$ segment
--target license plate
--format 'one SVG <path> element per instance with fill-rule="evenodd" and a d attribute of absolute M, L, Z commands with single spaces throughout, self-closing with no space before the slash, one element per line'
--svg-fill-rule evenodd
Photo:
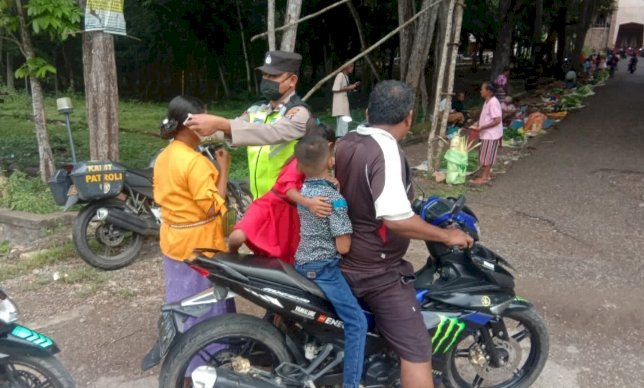
<path fill-rule="evenodd" d="M 46 336 L 28 328 L 18 325 L 16 325 L 10 334 L 23 340 L 30 342 L 43 348 L 47 348 L 51 347 L 54 343 L 52 339 Z"/>

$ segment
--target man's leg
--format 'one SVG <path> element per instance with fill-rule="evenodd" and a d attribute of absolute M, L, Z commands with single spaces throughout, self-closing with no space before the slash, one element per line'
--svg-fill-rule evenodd
<path fill-rule="evenodd" d="M 431 362 L 416 363 L 401 359 L 401 383 L 403 388 L 434 388 Z"/>

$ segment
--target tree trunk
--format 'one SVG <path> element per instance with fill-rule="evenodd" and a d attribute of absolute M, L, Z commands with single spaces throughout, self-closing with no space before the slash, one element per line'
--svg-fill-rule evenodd
<path fill-rule="evenodd" d="M 593 18 L 597 8 L 597 0 L 586 0 L 580 1 L 579 8 L 579 18 L 575 26 L 576 29 L 575 34 L 574 46 L 571 51 L 570 60 L 573 67 L 578 70 L 581 64 L 580 64 L 578 59 L 582 51 L 587 32 L 593 20 Z"/>
<path fill-rule="evenodd" d="M 446 110 L 441 116 L 441 120 L 437 130 L 437 136 L 441 137 L 445 137 L 446 133 L 448 117 L 448 113 L 451 107 L 451 100 L 453 93 L 453 89 L 458 51 L 460 41 L 461 29 L 464 7 L 463 0 L 457 0 L 453 12 L 453 19 L 452 28 L 448 35 L 449 48 L 447 77 L 443 86 L 448 105 Z M 444 143 L 439 142 L 436 146 L 434 161 L 433 172 L 439 170 L 440 158 L 444 149 Z M 430 156 L 427 160 L 431 160 Z"/>
<path fill-rule="evenodd" d="M 43 91 L 39 80 L 35 76 L 25 77 L 31 79 L 32 96 L 32 101 L 35 129 L 38 146 L 40 162 L 40 170 L 41 178 L 45 184 L 54 173 L 54 167 L 53 154 L 50 146 L 46 123 Z M 25 54 L 25 59 L 29 61 L 34 59 L 35 55 L 31 39 L 31 36 L 22 4 L 22 0 L 15 0 L 17 10 L 17 14 L 20 28 L 22 52 Z"/>
<path fill-rule="evenodd" d="M 399 64 L 400 68 L 400 79 L 405 81 L 408 67 L 408 62 L 411 55 L 411 49 L 415 30 L 413 25 L 410 25 L 399 32 L 400 46 L 400 60 Z M 414 14 L 414 7 L 413 0 L 398 0 L 398 20 L 400 25 L 410 19 Z"/>
<path fill-rule="evenodd" d="M 252 93 L 251 73 L 245 38 L 245 34 L 240 11 L 239 0 L 236 0 L 236 6 L 238 21 L 240 29 L 241 39 L 246 71 L 246 75 L 247 89 L 248 93 Z"/>
<path fill-rule="evenodd" d="M 349 0 L 347 4 L 355 22 L 359 37 L 361 47 L 361 51 L 367 50 L 368 46 L 365 40 L 362 25 L 359 14 L 356 9 L 351 0 Z M 365 59 L 369 66 L 373 74 L 377 81 L 380 81 L 380 76 L 373 63 L 368 54 L 367 56 L 366 54 Z"/>
<path fill-rule="evenodd" d="M 566 33 L 567 11 L 567 7 L 561 6 L 558 11 L 555 24 L 557 27 L 557 51 L 556 55 L 557 63 L 559 64 L 563 63 L 563 59 L 565 54 L 566 48 Z"/>
<path fill-rule="evenodd" d="M 435 29 L 438 12 L 435 10 L 426 13 L 417 20 L 415 32 L 412 31 L 414 39 L 411 45 L 411 54 L 408 60 L 404 81 L 416 90 L 418 96 L 419 88 L 425 86 L 420 84 L 421 76 L 423 75 L 427 62 L 429 51 L 433 38 L 433 34 Z M 423 0 L 421 9 L 428 7 L 434 0 Z"/>
<path fill-rule="evenodd" d="M 99 31 L 85 32 L 83 36 L 83 67 L 84 71 L 87 118 L 89 129 L 89 139 L 90 159 L 95 160 L 110 160 L 117 161 L 119 157 L 119 101 L 113 37 L 109 34 Z"/>
<path fill-rule="evenodd" d="M 443 43 L 438 47 L 440 54 L 440 58 L 438 62 L 438 70 L 435 74 L 435 89 L 433 97 L 433 107 L 431 111 L 431 120 L 430 133 L 428 139 L 427 158 L 430 169 L 434 167 L 434 161 L 439 155 L 435 153 L 437 138 L 440 136 L 439 117 L 446 114 L 440 110 L 441 100 L 448 97 L 443 93 L 445 82 L 446 69 L 448 58 L 449 48 L 452 26 L 452 21 L 456 0 L 450 0 L 449 4 L 441 3 L 441 39 L 438 41 Z"/>
<path fill-rule="evenodd" d="M 280 48 L 282 51 L 293 52 L 295 51 L 296 40 L 297 36 L 297 24 L 290 27 L 283 32 Z M 284 25 L 291 23 L 299 19 L 301 11 L 302 5 L 302 0 L 288 0 L 287 4 L 286 15 Z"/>
<path fill-rule="evenodd" d="M 533 43 L 541 43 L 543 24 L 543 12 L 544 0 L 535 0 L 535 15 L 534 26 L 533 39 Z"/>
<path fill-rule="evenodd" d="M 267 26 L 269 50 L 272 51 L 276 50 L 275 22 L 275 0 L 268 0 Z"/>
<path fill-rule="evenodd" d="M 9 92 L 15 92 L 15 74 L 13 64 L 13 55 L 9 52 L 7 52 L 6 58 L 6 62 L 7 84 L 7 88 Z"/>
<path fill-rule="evenodd" d="M 494 54 L 491 71 L 491 80 L 493 80 L 502 72 L 503 68 L 509 65 L 512 52 L 512 40 L 516 19 L 515 15 L 523 3 L 523 0 L 501 0 L 499 7 L 499 14 L 500 26 L 496 48 Z"/>

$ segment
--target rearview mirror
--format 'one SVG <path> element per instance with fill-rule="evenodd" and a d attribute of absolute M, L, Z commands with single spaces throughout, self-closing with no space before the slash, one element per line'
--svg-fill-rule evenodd
<path fill-rule="evenodd" d="M 452 206 L 451 213 L 455 214 L 461 211 L 465 205 L 466 200 L 464 196 L 460 195 L 454 202 Z"/>

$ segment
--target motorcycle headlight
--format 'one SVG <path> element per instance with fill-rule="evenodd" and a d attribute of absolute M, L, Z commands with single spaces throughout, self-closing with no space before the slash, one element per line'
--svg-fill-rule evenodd
<path fill-rule="evenodd" d="M 14 322 L 18 320 L 18 310 L 16 306 L 6 294 L 0 290 L 0 320 L 6 323 L 10 323 Z"/>

